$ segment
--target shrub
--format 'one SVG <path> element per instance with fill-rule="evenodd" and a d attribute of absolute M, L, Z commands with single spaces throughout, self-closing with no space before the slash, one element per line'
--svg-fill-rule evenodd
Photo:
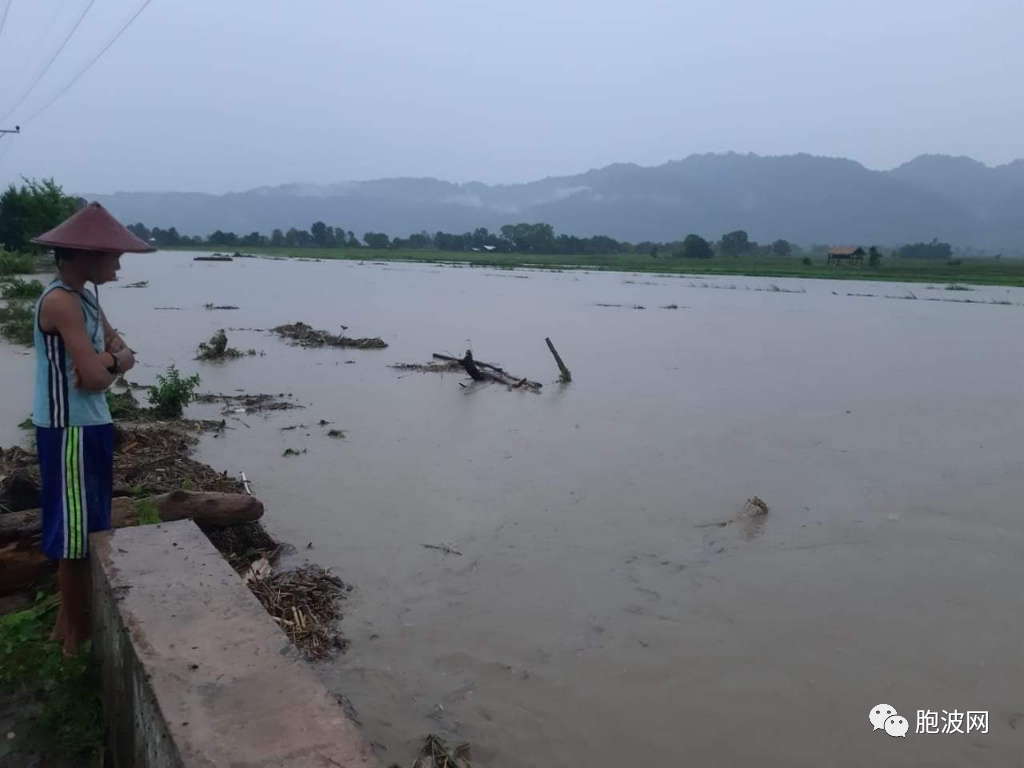
<path fill-rule="evenodd" d="M 18 277 L 8 280 L 0 285 L 0 298 L 7 299 L 38 299 L 42 294 L 44 287 L 42 283 L 37 280 L 26 281 Z"/>
<path fill-rule="evenodd" d="M 36 272 L 36 261 L 34 257 L 29 254 L 21 253 L 8 253 L 0 251 L 0 275 L 32 274 Z"/>
<path fill-rule="evenodd" d="M 157 384 L 148 388 L 148 399 L 156 415 L 161 418 L 180 418 L 186 406 L 195 399 L 195 388 L 200 384 L 200 378 L 198 374 L 183 379 L 175 366 L 171 365 L 167 370 L 165 375 L 156 375 Z"/>
<path fill-rule="evenodd" d="M 34 309 L 30 302 L 22 300 L 8 300 L 6 306 L 0 307 L 0 335 L 14 343 L 29 346 L 34 343 Z"/>

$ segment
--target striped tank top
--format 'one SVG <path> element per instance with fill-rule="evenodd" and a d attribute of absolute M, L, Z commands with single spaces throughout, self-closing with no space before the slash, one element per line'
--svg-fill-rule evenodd
<path fill-rule="evenodd" d="M 44 291 L 35 307 L 34 338 L 36 368 L 33 421 L 37 427 L 58 428 L 73 426 L 91 426 L 112 423 L 111 417 L 105 394 L 89 392 L 74 388 L 72 380 L 72 361 L 63 339 L 58 333 L 44 332 L 40 326 L 39 313 L 43 299 L 53 290 L 63 290 L 78 296 L 83 312 L 87 333 L 95 350 L 101 353 L 105 347 L 104 327 L 97 297 L 87 289 L 77 292 L 60 279 L 55 279 Z"/>

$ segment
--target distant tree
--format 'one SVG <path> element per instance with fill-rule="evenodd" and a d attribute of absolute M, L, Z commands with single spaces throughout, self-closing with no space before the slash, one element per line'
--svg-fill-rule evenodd
<path fill-rule="evenodd" d="M 427 249 L 433 247 L 433 238 L 426 232 L 419 233 L 410 235 L 407 242 L 407 247 L 415 249 Z"/>
<path fill-rule="evenodd" d="M 787 257 L 791 255 L 792 251 L 792 247 L 790 243 L 783 239 L 778 239 L 772 243 L 771 250 L 774 255 L 780 257 Z"/>
<path fill-rule="evenodd" d="M 136 224 L 128 225 L 127 229 L 140 238 L 148 242 L 151 237 L 151 232 L 143 223 L 137 223 Z"/>
<path fill-rule="evenodd" d="M 363 235 L 363 240 L 370 248 L 377 249 L 387 249 L 389 246 L 389 239 L 388 235 L 381 233 L 368 232 Z"/>
<path fill-rule="evenodd" d="M 748 234 L 742 230 L 738 230 L 726 234 L 722 236 L 721 244 L 722 252 L 727 255 L 734 256 L 738 256 L 748 250 L 750 246 Z"/>
<path fill-rule="evenodd" d="M 930 243 L 920 243 L 905 245 L 897 251 L 900 258 L 911 259 L 922 259 L 949 260 L 952 255 L 952 246 L 948 243 L 942 243 L 935 239 Z"/>
<path fill-rule="evenodd" d="M 871 246 L 869 250 L 869 267 L 875 268 L 879 266 L 882 258 L 882 254 L 876 246 Z"/>
<path fill-rule="evenodd" d="M 333 228 L 329 228 L 323 221 L 317 221 L 311 225 L 310 232 L 313 244 L 318 247 L 325 248 L 334 246 L 334 239 Z"/>
<path fill-rule="evenodd" d="M 232 232 L 225 232 L 217 229 L 208 239 L 209 244 L 215 246 L 234 246 L 238 244 L 238 236 Z M 154 230 L 155 237 L 157 230 Z"/>
<path fill-rule="evenodd" d="M 293 227 L 288 230 L 284 235 L 286 247 L 298 247 L 296 248 L 309 247 L 312 243 L 312 237 L 309 232 L 303 230 L 299 230 Z"/>
<path fill-rule="evenodd" d="M 471 233 L 461 234 L 463 235 L 447 233 L 439 231 L 435 234 L 433 239 L 436 248 L 443 251 L 464 251 L 469 250 L 472 246 L 472 237 Z"/>
<path fill-rule="evenodd" d="M 274 229 L 270 239 L 270 246 L 277 248 L 284 247 L 285 245 L 285 236 L 281 229 Z"/>
<path fill-rule="evenodd" d="M 56 226 L 79 208 L 78 199 L 63 193 L 63 189 L 50 178 L 40 181 L 25 179 L 23 185 L 19 188 L 12 183 L 0 198 L 0 246 L 9 251 L 22 250 L 35 247 L 28 242 L 34 237 Z"/>
<path fill-rule="evenodd" d="M 347 243 L 346 232 L 345 230 L 339 227 L 333 227 L 333 235 L 334 247 L 345 247 Z"/>
<path fill-rule="evenodd" d="M 683 258 L 692 259 L 707 259 L 712 258 L 714 254 L 711 246 L 709 242 L 697 234 L 688 234 L 682 244 L 682 249 L 677 255 Z"/>
<path fill-rule="evenodd" d="M 268 239 L 256 230 L 240 239 L 239 244 L 244 247 L 260 247 L 268 244 Z"/>
<path fill-rule="evenodd" d="M 552 226 L 544 223 L 530 224 L 526 222 L 514 225 L 507 225 L 500 227 L 501 237 L 515 252 L 550 253 L 555 252 L 555 234 Z"/>
<path fill-rule="evenodd" d="M 361 243 L 355 235 L 353 231 L 347 231 L 347 236 L 346 247 L 357 248 L 361 247 Z"/>

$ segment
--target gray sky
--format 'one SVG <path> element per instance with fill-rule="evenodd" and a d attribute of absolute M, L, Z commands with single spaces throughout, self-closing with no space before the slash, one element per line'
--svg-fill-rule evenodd
<path fill-rule="evenodd" d="M 290 182 L 324 183 L 391 176 L 432 176 L 457 181 L 507 182 L 574 173 L 618 161 L 655 165 L 694 153 L 731 150 L 764 154 L 806 153 L 850 157 L 872 168 L 890 168 L 921 153 L 966 154 L 993 165 L 1023 156 L 1024 102 L 1019 95 L 1024 65 L 1024 2 L 1017 0 L 584 0 L 154 0 L 129 30 L 77 84 L 38 116 L 32 117 L 107 43 L 143 0 L 97 0 L 60 57 L 5 126 L 21 123 L 24 135 L 0 140 L 0 183 L 24 176 L 52 176 L 72 191 L 167 190 L 222 192 Z M 0 40 L 0 118 L 42 68 L 89 0 L 14 0 Z"/>

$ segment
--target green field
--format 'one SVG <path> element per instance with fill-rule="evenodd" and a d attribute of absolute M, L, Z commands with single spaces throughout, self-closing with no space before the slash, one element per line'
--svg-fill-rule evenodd
<path fill-rule="evenodd" d="M 573 269 L 676 274 L 781 277 L 947 284 L 966 283 L 989 285 L 1024 286 L 1024 260 L 965 259 L 959 264 L 921 260 L 884 258 L 879 267 L 831 267 L 826 265 L 824 256 L 812 257 L 812 265 L 805 265 L 798 257 L 719 257 L 703 260 L 688 260 L 664 257 L 654 258 L 646 254 L 569 255 L 529 255 L 518 253 L 445 252 L 434 250 L 405 250 L 282 248 L 265 247 L 237 249 L 233 247 L 219 250 L 224 253 L 236 252 L 309 259 L 336 259 L 358 261 L 390 261 L 420 263 L 448 263 L 501 268 Z M 209 246 L 190 246 L 167 250 L 217 251 Z"/>

